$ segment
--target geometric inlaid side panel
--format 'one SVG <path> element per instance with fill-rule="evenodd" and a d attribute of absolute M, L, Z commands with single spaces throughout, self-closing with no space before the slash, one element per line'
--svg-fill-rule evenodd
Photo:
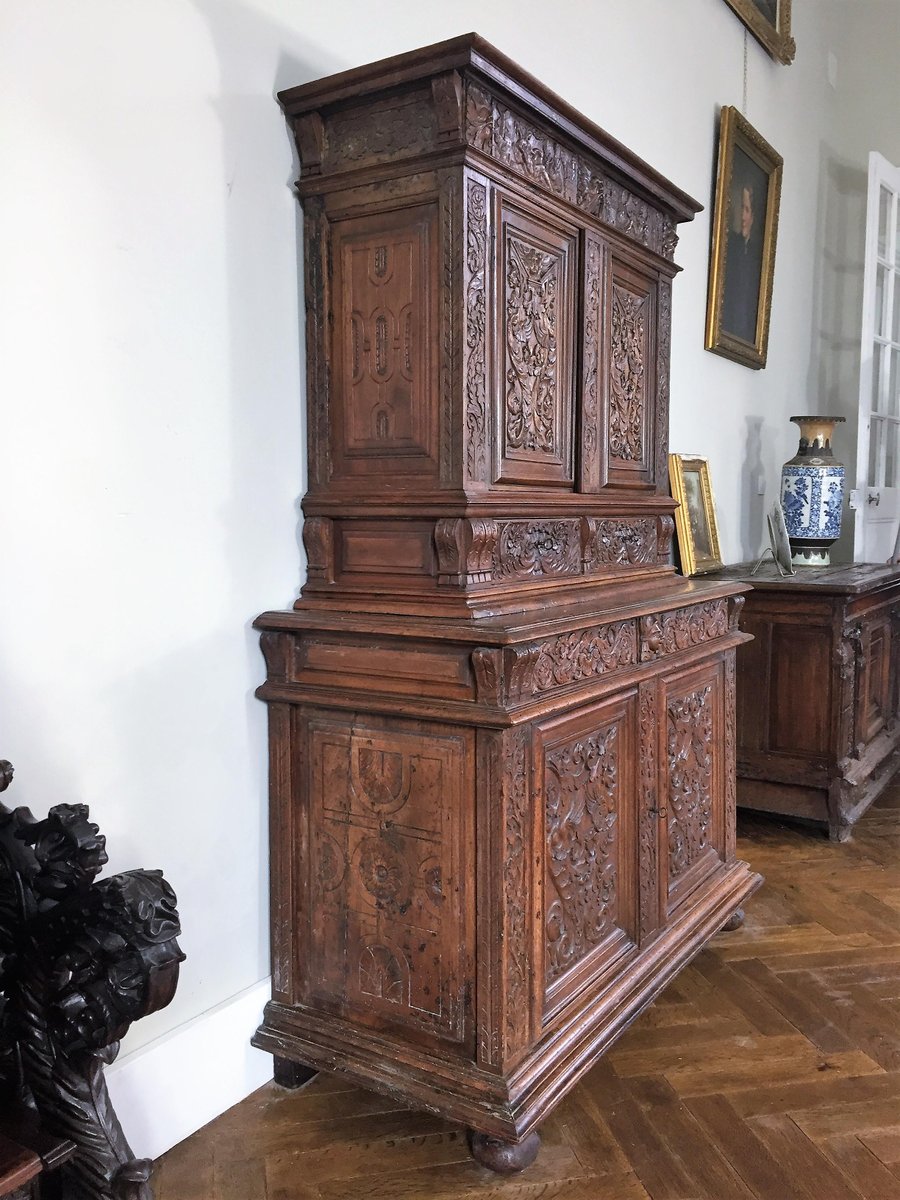
<path fill-rule="evenodd" d="M 456 1041 L 463 1037 L 463 965 L 468 943 L 461 916 L 465 885 L 461 869 L 460 812 L 466 736 L 445 731 L 408 732 L 339 719 L 315 717 L 310 720 L 308 749 L 310 809 L 308 859 L 298 867 L 307 869 L 310 946 L 307 980 L 310 1000 L 369 1013 L 388 1021 L 424 1028 Z"/>
<path fill-rule="evenodd" d="M 435 400 L 438 351 L 434 340 L 437 329 L 436 290 L 429 287 L 432 256 L 436 253 L 436 207 L 432 204 L 374 217 L 359 217 L 334 223 L 335 304 L 336 308 L 334 365 L 339 375 L 332 393 L 337 412 L 331 428 L 335 475 L 382 473 L 434 473 L 439 455 L 439 435 Z"/>

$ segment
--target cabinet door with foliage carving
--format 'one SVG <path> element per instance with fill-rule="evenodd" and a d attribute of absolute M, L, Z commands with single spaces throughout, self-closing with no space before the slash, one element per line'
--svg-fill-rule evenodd
<path fill-rule="evenodd" d="M 657 429 L 665 431 L 667 414 L 657 411 L 661 400 L 657 393 L 657 277 L 613 255 L 610 260 L 607 300 L 608 327 L 606 351 L 607 425 L 607 481 L 620 486 L 650 487 L 654 484 Z"/>
<path fill-rule="evenodd" d="M 631 692 L 542 724 L 535 730 L 535 773 L 536 819 L 540 822 L 537 843 L 543 849 L 544 867 L 539 876 L 541 922 L 537 963 L 543 958 L 544 1020 L 549 1020 L 588 980 L 595 981 L 615 963 L 619 967 L 636 950 L 638 917 L 634 758 L 636 735 L 636 692 Z"/>
<path fill-rule="evenodd" d="M 495 195 L 495 323 L 497 332 L 494 374 L 497 432 L 495 474 L 496 482 L 574 487 L 574 373 L 578 232 L 563 219 L 497 191 Z"/>
<path fill-rule="evenodd" d="M 728 856 L 725 793 L 726 779 L 725 662 L 718 657 L 700 666 L 665 677 L 659 734 L 662 775 L 659 867 L 665 909 L 671 914 Z"/>

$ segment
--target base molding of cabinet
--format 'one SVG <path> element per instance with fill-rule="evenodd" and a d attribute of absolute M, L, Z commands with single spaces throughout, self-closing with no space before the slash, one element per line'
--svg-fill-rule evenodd
<path fill-rule="evenodd" d="M 281 1060 L 296 1061 L 310 1071 L 327 1070 L 339 1072 L 365 1087 L 460 1122 L 490 1137 L 519 1142 L 538 1126 L 578 1078 L 582 1076 L 763 883 L 763 879 L 740 860 L 719 867 L 716 880 L 704 888 L 695 906 L 688 897 L 678 918 L 656 938 L 631 968 L 600 994 L 577 997 L 552 1022 L 532 1052 L 507 1073 L 492 1072 L 467 1059 L 433 1055 L 388 1032 L 368 1028 L 297 1005 L 270 1002 L 251 1044 Z"/>

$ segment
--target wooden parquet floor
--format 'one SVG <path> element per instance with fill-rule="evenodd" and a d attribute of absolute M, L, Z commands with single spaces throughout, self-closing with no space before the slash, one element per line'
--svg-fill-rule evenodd
<path fill-rule="evenodd" d="M 299 1093 L 266 1086 L 161 1158 L 156 1175 L 156 1200 L 451 1200 L 477 1196 L 484 1200 L 889 1200 L 900 1199 L 900 786 L 894 785 L 864 818 L 850 843 L 836 846 L 815 831 L 792 828 L 773 819 L 740 818 L 739 853 L 766 876 L 767 883 L 751 902 L 743 929 L 718 935 L 543 1124 L 540 1158 L 525 1173 L 505 1180 L 471 1162 L 462 1128 L 411 1110 L 333 1077 L 318 1076 Z"/>

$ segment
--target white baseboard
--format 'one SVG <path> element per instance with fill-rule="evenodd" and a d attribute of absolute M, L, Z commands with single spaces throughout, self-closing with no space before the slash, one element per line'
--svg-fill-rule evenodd
<path fill-rule="evenodd" d="M 261 1021 L 263 1006 L 271 996 L 271 979 L 265 979 L 109 1066 L 105 1072 L 110 1095 L 134 1155 L 154 1159 L 250 1094 L 273 1076 L 272 1056 L 252 1048 L 249 1039 Z"/>

